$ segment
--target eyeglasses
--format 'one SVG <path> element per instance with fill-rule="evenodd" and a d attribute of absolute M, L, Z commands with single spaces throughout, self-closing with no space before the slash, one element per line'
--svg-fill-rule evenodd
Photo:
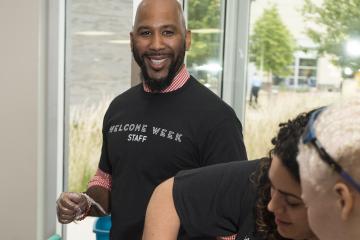
<path fill-rule="evenodd" d="M 337 172 L 344 180 L 352 186 L 359 192 L 360 192 L 360 184 L 353 179 L 338 163 L 334 161 L 334 160 L 328 153 L 318 139 L 317 139 L 314 127 L 314 123 L 316 119 L 320 114 L 320 113 L 326 109 L 326 107 L 322 107 L 315 111 L 310 115 L 310 118 L 304 133 L 303 136 L 303 143 L 306 144 L 310 143 L 314 146 L 318 153 L 321 159 L 333 169 L 333 171 Z"/>

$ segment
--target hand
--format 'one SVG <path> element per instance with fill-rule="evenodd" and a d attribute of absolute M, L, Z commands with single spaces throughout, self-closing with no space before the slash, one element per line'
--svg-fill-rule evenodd
<path fill-rule="evenodd" d="M 84 197 L 81 193 L 69 192 L 63 192 L 58 199 L 56 203 L 57 203 L 57 213 L 58 221 L 63 224 L 67 224 L 75 220 L 81 220 L 84 216 L 85 218 L 85 214 L 89 209 L 90 207 L 87 200 L 85 196 Z"/>

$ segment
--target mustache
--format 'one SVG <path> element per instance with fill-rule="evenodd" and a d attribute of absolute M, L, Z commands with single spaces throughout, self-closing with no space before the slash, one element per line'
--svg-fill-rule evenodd
<path fill-rule="evenodd" d="M 145 52 L 144 51 L 143 56 L 151 57 L 156 56 L 170 56 L 174 55 L 170 52 L 161 50 L 159 51 L 150 50 Z"/>

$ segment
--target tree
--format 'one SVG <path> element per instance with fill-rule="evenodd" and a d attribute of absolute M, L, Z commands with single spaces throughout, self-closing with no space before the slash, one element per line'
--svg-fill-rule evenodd
<path fill-rule="evenodd" d="M 360 40 L 360 0 L 323 0 L 322 5 L 316 5 L 312 0 L 305 0 L 305 2 L 302 13 L 305 18 L 310 23 L 307 32 L 308 36 L 318 45 L 319 54 L 331 54 L 334 58 L 334 63 L 342 67 L 352 67 L 354 71 L 360 69 L 360 56 L 356 57 L 349 56 L 346 50 L 346 44 L 349 40 L 354 39 Z"/>
<path fill-rule="evenodd" d="M 250 37 L 250 61 L 255 62 L 256 67 L 269 74 L 270 76 L 274 74 L 278 76 L 287 76 L 290 72 L 289 66 L 293 60 L 293 55 L 295 48 L 295 42 L 290 32 L 280 18 L 277 8 L 274 5 L 269 8 L 264 10 L 263 14 L 261 16 L 255 23 L 253 32 Z"/>
<path fill-rule="evenodd" d="M 188 7 L 188 28 L 191 30 L 195 30 L 192 34 L 192 40 L 191 51 L 188 52 L 187 57 L 187 65 L 191 66 L 194 64 L 200 65 L 205 64 L 212 59 L 218 59 L 220 54 L 220 40 L 222 33 L 220 30 L 222 29 L 221 22 L 221 0 L 192 0 L 188 2 L 189 6 Z M 200 29 L 206 29 L 211 31 L 204 33 L 195 32 Z"/>

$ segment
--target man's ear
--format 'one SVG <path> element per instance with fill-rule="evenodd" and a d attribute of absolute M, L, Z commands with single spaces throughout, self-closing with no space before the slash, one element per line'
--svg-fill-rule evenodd
<path fill-rule="evenodd" d="M 333 189 L 335 191 L 337 198 L 337 200 L 336 204 L 338 208 L 339 207 L 341 215 L 342 220 L 346 221 L 349 218 L 352 211 L 354 207 L 355 201 L 354 197 L 352 193 L 347 185 L 341 182 L 337 182 L 339 183 L 336 183 Z"/>
<path fill-rule="evenodd" d="M 133 32 L 131 32 L 129 33 L 130 37 L 130 42 L 131 52 L 133 48 Z"/>
<path fill-rule="evenodd" d="M 190 49 L 191 43 L 191 32 L 190 30 L 186 30 L 185 37 L 186 47 L 186 51 Z"/>

